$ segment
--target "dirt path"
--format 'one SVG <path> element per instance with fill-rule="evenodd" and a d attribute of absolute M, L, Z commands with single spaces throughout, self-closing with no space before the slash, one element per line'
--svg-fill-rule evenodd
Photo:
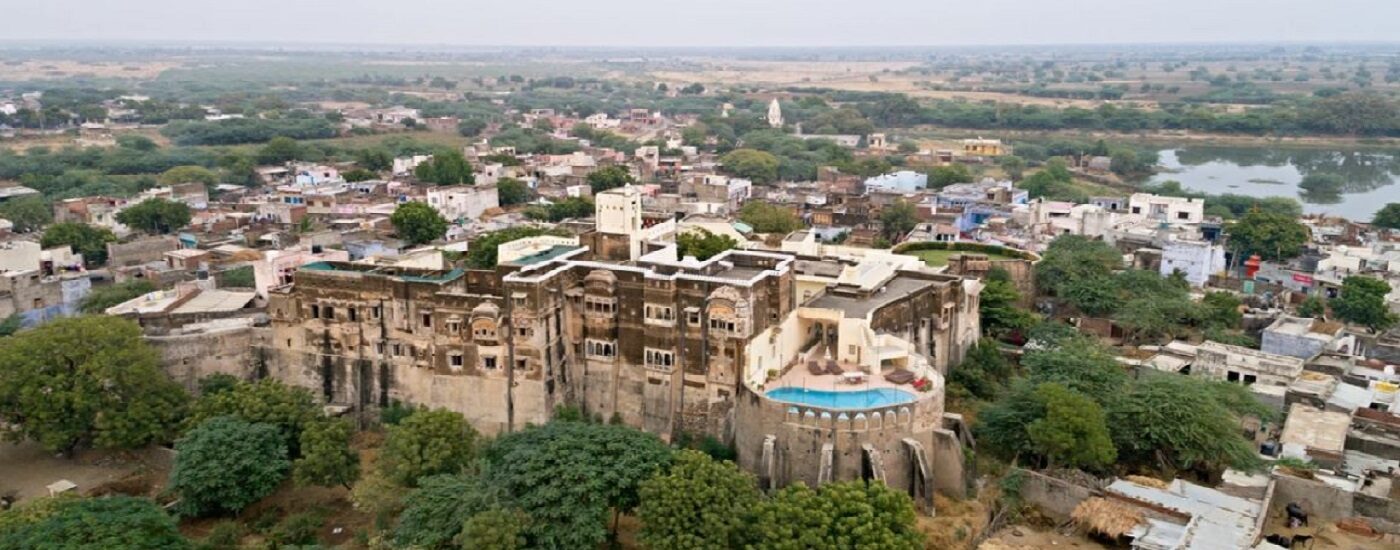
<path fill-rule="evenodd" d="M 139 452 L 127 453 L 92 451 L 81 452 L 72 459 L 61 458 L 45 451 L 36 443 L 26 441 L 22 443 L 0 443 L 0 496 L 14 495 L 20 501 L 48 495 L 47 486 L 61 479 L 69 480 L 77 485 L 76 492 L 84 493 L 105 484 L 114 482 L 147 468 L 147 457 L 150 453 Z"/>

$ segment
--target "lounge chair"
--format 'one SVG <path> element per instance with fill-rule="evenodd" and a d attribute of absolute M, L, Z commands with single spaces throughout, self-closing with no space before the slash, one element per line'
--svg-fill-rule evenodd
<path fill-rule="evenodd" d="M 809 360 L 807 363 L 807 368 L 808 372 L 812 375 L 821 375 L 825 374 L 825 371 L 816 360 Z"/>
<path fill-rule="evenodd" d="M 836 375 L 842 375 L 845 371 L 833 360 L 828 360 L 826 364 L 826 370 L 827 374 Z"/>
<path fill-rule="evenodd" d="M 911 383 L 914 380 L 915 376 L 913 372 L 903 369 L 897 369 L 883 376 L 885 380 L 897 385 L 902 385 Z"/>

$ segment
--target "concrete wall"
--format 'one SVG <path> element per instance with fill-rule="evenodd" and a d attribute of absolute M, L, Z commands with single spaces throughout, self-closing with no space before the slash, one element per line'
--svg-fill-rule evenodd
<path fill-rule="evenodd" d="M 1047 516 L 1059 522 L 1068 521 L 1075 508 L 1082 502 L 1096 495 L 1093 489 L 1085 487 L 1028 470 L 1017 469 L 1022 479 L 1020 493 L 1023 501 L 1034 506 Z"/>
<path fill-rule="evenodd" d="M 180 244 L 175 236 L 163 236 L 142 239 L 124 243 L 111 243 L 107 245 L 109 265 L 114 267 L 129 266 L 163 259 L 166 252 L 178 249 Z"/>

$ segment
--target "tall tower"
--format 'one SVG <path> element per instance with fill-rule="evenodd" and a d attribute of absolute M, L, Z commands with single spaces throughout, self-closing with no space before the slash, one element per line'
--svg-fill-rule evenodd
<path fill-rule="evenodd" d="M 778 99 L 774 98 L 771 102 L 768 109 L 767 120 L 772 128 L 783 128 L 783 120 L 780 105 Z"/>

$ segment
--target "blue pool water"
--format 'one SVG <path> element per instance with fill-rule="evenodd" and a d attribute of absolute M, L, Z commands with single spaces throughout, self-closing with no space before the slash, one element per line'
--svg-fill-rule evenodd
<path fill-rule="evenodd" d="M 832 409 L 862 409 L 909 403 L 915 401 L 915 396 L 908 392 L 891 388 L 882 388 L 847 391 L 812 390 L 798 387 L 781 387 L 766 392 L 767 397 L 779 401 Z"/>

